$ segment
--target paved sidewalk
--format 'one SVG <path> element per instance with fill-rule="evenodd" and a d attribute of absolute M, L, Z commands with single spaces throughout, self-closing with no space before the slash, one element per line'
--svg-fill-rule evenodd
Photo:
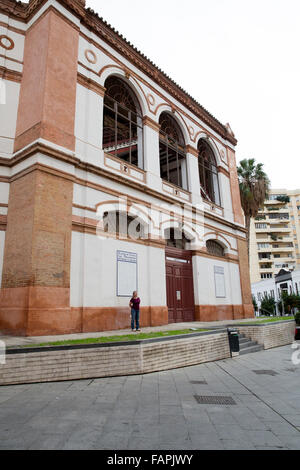
<path fill-rule="evenodd" d="M 113 449 L 117 450 L 136 449 L 164 450 L 241 449 L 300 449 L 300 366 L 292 365 L 291 356 L 293 351 L 289 345 L 277 349 L 262 351 L 237 358 L 180 369 L 140 376 L 120 377 L 57 383 L 8 386 L 0 388 L 0 449 Z M 226 405 L 198 404 L 194 396 L 232 397 L 236 404 Z"/>
<path fill-rule="evenodd" d="M 124 329 L 120 330 L 91 333 L 82 333 L 62 335 L 25 337 L 11 336 L 5 336 L 0 334 L 0 340 L 4 341 L 7 347 L 16 346 L 20 346 L 28 344 L 38 344 L 47 342 L 51 342 L 77 339 L 94 338 L 132 334 L 131 329 Z M 239 324 L 245 322 L 255 321 L 258 319 L 252 318 L 251 319 L 218 321 L 214 322 L 195 322 L 177 323 L 154 327 L 148 327 L 142 328 L 142 333 L 176 330 L 199 328 L 217 328 L 226 327 L 226 325 L 230 325 Z"/>

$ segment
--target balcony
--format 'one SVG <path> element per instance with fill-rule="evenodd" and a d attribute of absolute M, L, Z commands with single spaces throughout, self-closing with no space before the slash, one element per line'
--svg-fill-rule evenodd
<path fill-rule="evenodd" d="M 266 229 L 257 229 L 257 232 L 260 233 L 259 231 L 261 230 L 263 232 L 270 232 L 275 233 L 273 232 L 280 233 L 290 233 L 291 231 L 291 229 L 287 227 L 274 227 L 270 228 L 270 227 Z"/>
<path fill-rule="evenodd" d="M 274 219 L 275 218 L 271 219 L 269 217 L 268 223 L 271 224 L 284 224 L 282 223 L 286 224 L 291 220 L 289 219 L 285 219 L 287 218 L 283 219 L 283 217 L 281 220 L 280 215 L 278 218 Z"/>
<path fill-rule="evenodd" d="M 274 268 L 262 268 L 261 266 L 259 272 L 260 274 L 265 273 L 272 273 L 274 272 Z"/>
<path fill-rule="evenodd" d="M 271 253 L 268 257 L 263 258 L 259 258 L 259 263 L 263 263 L 265 264 L 273 261 L 273 258 L 271 257 Z"/>
<path fill-rule="evenodd" d="M 295 263 L 296 261 L 294 257 L 282 256 L 280 258 L 276 258 L 272 257 L 272 261 L 276 264 L 283 263 Z"/>
<path fill-rule="evenodd" d="M 286 205 L 286 202 L 277 201 L 276 199 L 272 200 L 265 200 L 264 203 L 265 206 L 279 206 Z"/>
<path fill-rule="evenodd" d="M 272 248 L 267 251 L 271 251 L 273 253 L 290 252 L 293 252 L 294 251 L 294 247 L 293 246 L 291 247 L 282 247 L 276 248 L 270 247 Z"/>

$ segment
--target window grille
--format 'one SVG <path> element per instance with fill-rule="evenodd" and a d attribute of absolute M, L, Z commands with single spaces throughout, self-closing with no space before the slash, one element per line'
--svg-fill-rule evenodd
<path fill-rule="evenodd" d="M 220 196 L 219 185 L 218 172 L 215 157 L 213 152 L 211 148 L 204 139 L 200 139 L 198 146 L 198 158 L 199 172 L 201 188 L 201 194 L 203 198 L 212 202 L 218 205 L 221 205 Z"/>
<path fill-rule="evenodd" d="M 105 83 L 106 90 L 104 98 L 103 140 L 103 148 L 106 153 L 110 154 L 138 167 L 143 168 L 143 134 L 142 115 L 140 107 L 136 97 L 130 88 L 122 79 L 112 76 L 107 79 Z"/>
<path fill-rule="evenodd" d="M 206 243 L 207 252 L 210 254 L 217 256 L 223 257 L 225 256 L 225 252 L 223 247 L 217 242 L 213 240 L 208 240 Z"/>
<path fill-rule="evenodd" d="M 187 189 L 187 181 L 185 168 L 186 162 L 185 144 L 183 135 L 176 121 L 169 113 L 163 112 L 160 117 L 159 122 L 160 126 L 159 141 L 160 163 L 160 168 L 161 178 L 170 183 L 182 188 Z"/>

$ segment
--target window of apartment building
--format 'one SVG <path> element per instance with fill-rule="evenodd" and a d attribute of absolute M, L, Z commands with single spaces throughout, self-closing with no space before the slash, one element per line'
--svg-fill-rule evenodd
<path fill-rule="evenodd" d="M 269 248 L 270 246 L 270 244 L 268 243 L 258 243 L 258 249 L 262 249 Z"/>
<path fill-rule="evenodd" d="M 159 122 L 160 126 L 159 141 L 160 163 L 160 173 L 162 179 L 187 190 L 186 167 L 186 157 L 184 136 L 176 120 L 167 112 L 163 112 L 160 117 Z"/>
<path fill-rule="evenodd" d="M 261 273 L 261 279 L 270 279 L 272 278 L 272 274 L 270 273 Z"/>
<path fill-rule="evenodd" d="M 263 223 L 257 223 L 256 225 L 255 223 L 255 228 L 259 229 L 263 229 L 267 228 L 267 224 Z"/>
<path fill-rule="evenodd" d="M 282 256 L 279 254 L 274 254 L 274 258 L 279 258 Z"/>
<path fill-rule="evenodd" d="M 215 157 L 212 149 L 208 143 L 204 139 L 200 139 L 198 146 L 198 163 L 200 180 L 201 190 L 201 195 L 206 199 L 218 205 L 221 205 L 217 166 Z"/>
<path fill-rule="evenodd" d="M 275 213 L 277 214 L 270 213 L 269 215 L 269 219 L 278 219 L 282 220 L 289 219 L 289 214 L 287 213 Z"/>
<path fill-rule="evenodd" d="M 271 253 L 259 253 L 259 257 L 260 261 L 262 259 L 271 259 Z"/>
<path fill-rule="evenodd" d="M 104 98 L 103 137 L 103 148 L 106 153 L 110 154 L 138 167 L 143 168 L 143 134 L 142 113 L 137 99 L 134 93 L 124 80 L 114 76 L 111 76 L 106 80 L 105 85 L 106 90 Z"/>
<path fill-rule="evenodd" d="M 261 269 L 271 269 L 272 267 L 272 263 L 267 263 L 265 264 L 261 264 Z"/>
<path fill-rule="evenodd" d="M 287 195 L 281 194 L 271 194 L 268 196 L 268 200 L 277 200 L 278 197 L 284 197 Z"/>

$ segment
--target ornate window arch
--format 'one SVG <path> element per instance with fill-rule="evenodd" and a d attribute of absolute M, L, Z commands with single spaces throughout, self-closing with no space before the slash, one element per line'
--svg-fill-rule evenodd
<path fill-rule="evenodd" d="M 223 246 L 221 244 L 214 240 L 207 240 L 206 245 L 207 251 L 208 253 L 216 256 L 223 257 L 225 256 L 225 250 Z"/>
<path fill-rule="evenodd" d="M 177 122 L 169 112 L 162 112 L 159 119 L 160 128 L 159 139 L 160 165 L 160 173 L 162 179 L 185 189 L 187 189 L 186 160 L 185 142 L 183 134 Z"/>
<path fill-rule="evenodd" d="M 200 139 L 198 145 L 198 161 L 199 173 L 201 189 L 201 194 L 203 198 L 220 206 L 221 205 L 220 196 L 218 173 L 217 165 L 213 150 L 210 146 L 204 139 Z"/>
<path fill-rule="evenodd" d="M 123 79 L 113 75 L 106 78 L 105 85 L 106 90 L 104 98 L 103 133 L 103 148 L 106 153 L 113 155 L 141 168 L 143 168 L 143 135 L 142 112 L 137 98 L 135 94 Z"/>

